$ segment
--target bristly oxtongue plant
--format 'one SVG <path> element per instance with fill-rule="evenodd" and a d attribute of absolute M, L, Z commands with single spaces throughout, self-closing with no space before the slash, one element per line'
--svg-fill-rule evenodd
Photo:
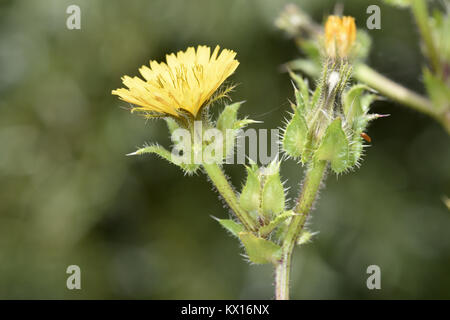
<path fill-rule="evenodd" d="M 182 145 L 182 152 L 171 152 L 157 144 L 148 145 L 130 154 L 135 155 L 154 153 L 180 167 L 185 173 L 192 174 L 201 170 L 207 175 L 234 215 L 231 219 L 216 219 L 220 224 L 242 243 L 249 261 L 256 264 L 273 264 L 275 269 L 275 299 L 289 299 L 289 277 L 293 247 L 309 242 L 313 234 L 305 229 L 305 223 L 327 172 L 342 174 L 357 166 L 362 155 L 365 141 L 370 142 L 370 137 L 365 133 L 368 123 L 381 115 L 368 114 L 369 106 L 377 96 L 364 85 L 351 85 L 352 67 L 352 58 L 357 50 L 355 19 L 348 17 L 329 16 L 321 41 L 322 71 L 314 92 L 309 88 L 308 81 L 291 72 L 295 87 L 295 104 L 292 103 L 292 116 L 283 130 L 281 145 L 286 157 L 278 158 L 263 168 L 251 161 L 246 167 L 247 177 L 240 193 L 235 192 L 223 170 L 222 165 L 227 157 L 234 151 L 238 131 L 254 121 L 247 119 L 238 119 L 237 113 L 242 103 L 227 104 L 216 120 L 209 111 L 214 102 L 227 97 L 233 86 L 224 87 L 223 83 L 236 69 L 238 65 L 235 52 L 225 49 L 219 53 L 219 46 L 212 51 L 209 47 L 200 46 L 166 56 L 166 62 L 150 61 L 150 67 L 142 66 L 139 70 L 143 78 L 123 76 L 123 82 L 126 87 L 111 92 L 132 105 L 131 112 L 138 112 L 146 118 L 163 118 L 167 123 L 172 140 L 177 146 Z M 302 189 L 293 208 L 287 208 L 285 201 L 287 197 L 280 175 L 280 165 L 286 158 L 293 158 L 306 168 Z"/>

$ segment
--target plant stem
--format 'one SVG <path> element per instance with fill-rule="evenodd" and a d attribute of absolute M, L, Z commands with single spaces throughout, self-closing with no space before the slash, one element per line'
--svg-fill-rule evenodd
<path fill-rule="evenodd" d="M 366 84 L 376 90 L 383 95 L 399 103 L 409 107 L 415 110 L 426 114 L 432 117 L 442 124 L 446 130 L 450 135 L 450 118 L 448 114 L 437 111 L 437 109 L 433 107 L 432 102 L 428 99 L 406 88 L 387 78 L 365 64 L 359 64 L 355 66 L 353 76 L 360 81 Z"/>
<path fill-rule="evenodd" d="M 413 14 L 420 31 L 421 36 L 424 41 L 425 46 L 426 50 L 426 54 L 428 57 L 435 73 L 439 73 L 442 71 L 438 53 L 433 40 L 431 29 L 429 23 L 429 19 L 427 6 L 425 0 L 412 0 L 411 5 Z"/>
<path fill-rule="evenodd" d="M 327 165 L 327 161 L 317 161 L 312 163 L 312 165 L 307 171 L 302 190 L 299 196 L 295 211 L 297 214 L 290 223 L 282 246 L 282 257 L 279 264 L 277 264 L 275 272 L 276 294 L 276 300 L 289 300 L 289 288 L 290 268 L 293 250 L 299 235 L 303 228 L 307 219 L 308 215 L 317 196 L 321 183 L 326 171 Z"/>
<path fill-rule="evenodd" d="M 430 101 L 426 98 L 402 86 L 382 75 L 365 64 L 358 64 L 354 70 L 354 77 L 360 81 L 368 85 L 382 94 L 400 103 L 408 106 L 418 111 L 425 113 L 434 117 L 436 114 Z"/>
<path fill-rule="evenodd" d="M 242 209 L 239 204 L 235 193 L 229 182 L 221 168 L 217 163 L 208 164 L 204 163 L 203 167 L 214 185 L 220 194 L 237 217 L 246 228 L 248 230 L 252 231 L 256 231 L 256 226 L 254 221 L 245 210 Z"/>

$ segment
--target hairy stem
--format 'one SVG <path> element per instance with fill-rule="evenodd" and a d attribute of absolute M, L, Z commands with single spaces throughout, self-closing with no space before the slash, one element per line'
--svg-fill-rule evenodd
<path fill-rule="evenodd" d="M 354 69 L 354 77 L 364 83 L 376 90 L 383 95 L 401 104 L 409 107 L 415 110 L 426 114 L 432 117 L 442 124 L 446 130 L 450 135 L 450 117 L 448 114 L 437 111 L 437 109 L 433 107 L 432 102 L 428 99 L 406 88 L 387 78 L 365 64 L 357 64 Z"/>
<path fill-rule="evenodd" d="M 282 257 L 280 261 L 276 266 L 275 273 L 276 297 L 277 300 L 289 300 L 289 288 L 290 268 L 293 250 L 295 247 L 296 242 L 304 226 L 310 211 L 319 191 L 321 183 L 326 171 L 327 165 L 327 161 L 318 161 L 313 163 L 311 167 L 307 171 L 302 190 L 299 196 L 295 211 L 298 214 L 292 219 L 282 245 Z"/>
<path fill-rule="evenodd" d="M 203 167 L 214 185 L 220 194 L 237 217 L 247 230 L 256 231 L 256 226 L 254 220 L 250 217 L 248 213 L 239 206 L 238 200 L 234 191 L 224 173 L 219 165 L 215 163 L 210 164 L 203 164 Z"/>
<path fill-rule="evenodd" d="M 435 115 L 431 102 L 426 98 L 402 86 L 382 75 L 368 66 L 363 64 L 360 64 L 355 67 L 354 73 L 354 77 L 360 81 L 368 85 L 382 94 L 400 103 L 408 106 L 416 110 L 427 114 L 434 117 Z"/>

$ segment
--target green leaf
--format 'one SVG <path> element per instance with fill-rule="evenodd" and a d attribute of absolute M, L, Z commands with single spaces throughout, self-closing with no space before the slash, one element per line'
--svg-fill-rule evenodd
<path fill-rule="evenodd" d="M 295 213 L 291 210 L 283 213 L 275 217 L 275 219 L 271 221 L 268 225 L 262 226 L 259 230 L 259 232 L 260 236 L 265 237 L 268 235 L 277 227 L 283 222 L 287 219 L 295 215 Z"/>
<path fill-rule="evenodd" d="M 245 227 L 242 225 L 230 219 L 220 219 L 213 217 L 216 221 L 217 221 L 227 230 L 233 235 L 238 238 L 239 238 L 239 233 L 243 232 L 245 231 Z"/>
<path fill-rule="evenodd" d="M 258 172 L 257 173 L 258 167 L 254 164 L 250 167 L 246 167 L 247 171 L 247 179 L 245 184 L 243 188 L 239 199 L 241 207 L 248 212 L 255 218 L 258 216 L 258 210 L 260 206 L 261 187 L 261 183 L 259 179 Z"/>
<path fill-rule="evenodd" d="M 279 167 L 280 163 L 274 162 L 264 169 L 265 174 L 264 184 L 262 192 L 262 210 L 265 217 L 271 220 L 273 216 L 277 215 L 284 210 L 285 202 L 284 188 L 280 179 L 279 171 Z"/>
<path fill-rule="evenodd" d="M 188 174 L 192 174 L 196 172 L 200 166 L 197 164 L 187 163 L 183 163 L 174 158 L 173 157 L 172 153 L 163 147 L 156 144 L 143 147 L 132 153 L 127 154 L 127 156 L 140 155 L 149 153 L 153 153 L 158 155 L 162 158 L 178 166 Z"/>
<path fill-rule="evenodd" d="M 246 250 L 247 254 L 251 262 L 258 264 L 264 264 L 271 263 L 276 264 L 281 258 L 281 247 L 278 245 L 266 239 L 260 238 L 249 232 L 240 232 L 239 236 Z"/>
<path fill-rule="evenodd" d="M 298 75 L 292 72 L 289 72 L 289 73 L 291 77 L 295 82 L 297 87 L 295 88 L 295 92 L 297 108 L 302 112 L 303 112 L 308 109 L 309 109 L 309 87 L 307 79 L 305 79 Z"/>
<path fill-rule="evenodd" d="M 282 143 L 284 151 L 291 157 L 298 158 L 303 152 L 305 145 L 307 141 L 308 134 L 308 130 L 306 122 L 304 117 L 300 113 L 296 111 L 290 122 L 289 122 L 287 126 L 284 134 Z"/>
<path fill-rule="evenodd" d="M 349 144 L 346 136 L 342 128 L 341 119 L 337 118 L 329 125 L 327 129 L 319 147 L 315 154 L 316 160 L 326 160 L 331 162 L 331 167 L 335 173 L 340 173 L 349 167 Z"/>

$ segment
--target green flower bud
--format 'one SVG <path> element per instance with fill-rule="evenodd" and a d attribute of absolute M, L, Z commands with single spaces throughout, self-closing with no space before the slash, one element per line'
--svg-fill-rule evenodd
<path fill-rule="evenodd" d="M 296 159 L 301 158 L 302 163 L 307 163 L 311 158 L 311 154 L 312 146 L 314 145 L 312 128 L 314 127 L 315 115 L 318 106 L 317 106 L 321 93 L 321 87 L 319 84 L 311 97 L 309 90 L 308 81 L 293 73 L 290 74 L 296 85 L 295 90 L 296 104 L 292 106 L 294 113 L 291 119 L 287 124 L 284 133 L 282 141 L 282 147 L 286 154 Z"/>
<path fill-rule="evenodd" d="M 262 211 L 264 216 L 266 220 L 270 221 L 277 215 L 284 211 L 285 201 L 284 188 L 282 183 L 280 179 L 279 171 L 279 167 L 280 163 L 274 161 L 267 168 L 262 168 L 261 173 L 263 176 L 262 203 Z"/>
<path fill-rule="evenodd" d="M 259 178 L 258 172 L 258 168 L 255 163 L 245 169 L 247 169 L 247 179 L 245 184 L 243 188 L 239 199 L 241 207 L 245 210 L 250 213 L 250 215 L 256 219 L 258 216 L 258 212 L 260 207 L 261 197 L 261 182 Z"/>

